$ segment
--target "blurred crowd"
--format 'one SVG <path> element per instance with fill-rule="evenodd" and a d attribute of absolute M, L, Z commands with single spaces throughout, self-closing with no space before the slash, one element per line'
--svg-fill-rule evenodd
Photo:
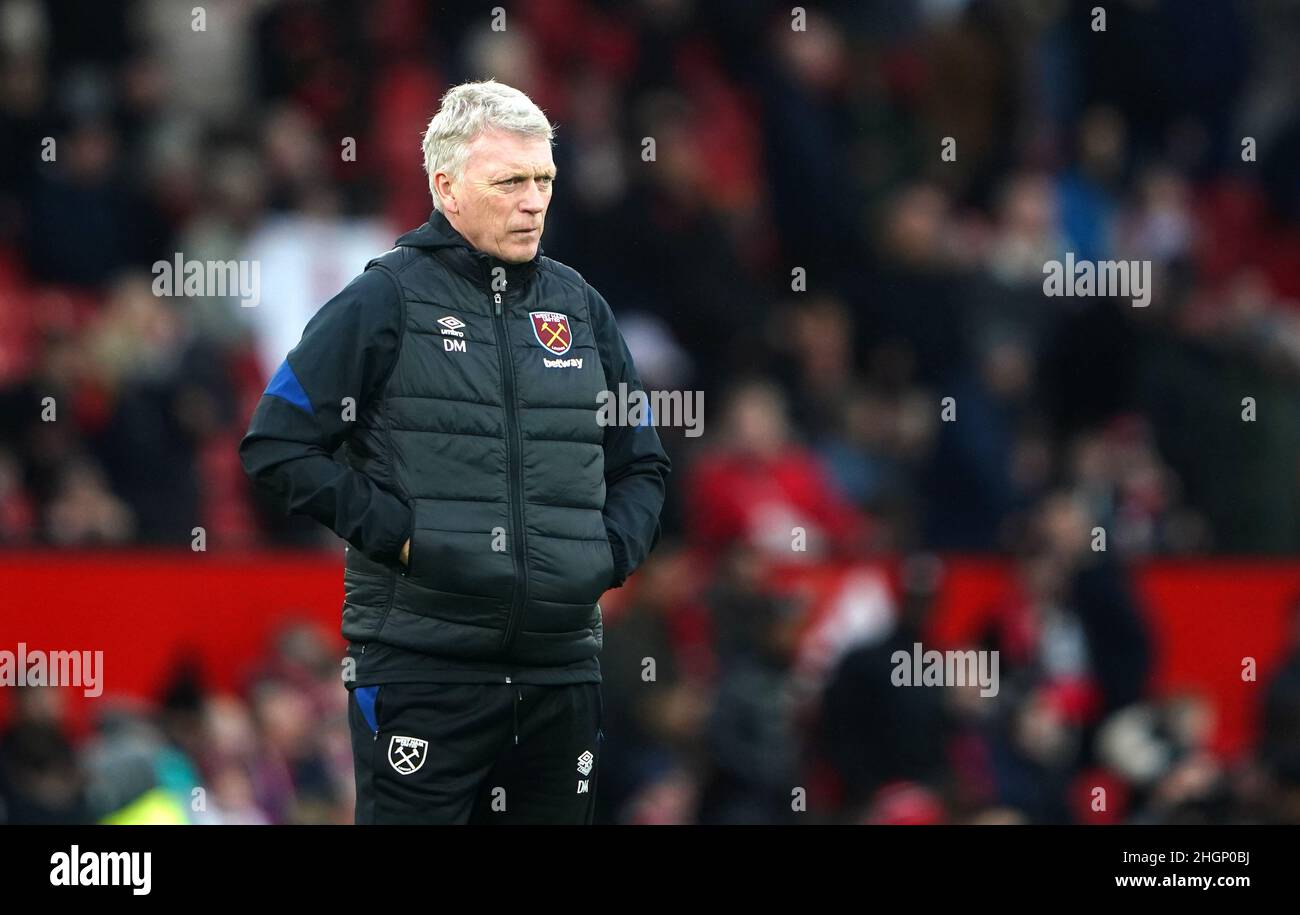
<path fill-rule="evenodd" d="M 338 653 L 333 639 L 307 625 L 286 626 L 253 669 L 245 671 L 237 693 L 213 691 L 202 665 L 192 657 L 179 656 L 156 702 L 146 703 L 111 694 L 95 706 L 88 733 L 70 733 L 61 690 L 48 687 L 17 688 L 10 720 L 0 739 L 0 823 L 245 824 L 352 823 L 354 796 L 346 691 L 340 687 Z"/>
<path fill-rule="evenodd" d="M 991 608 L 984 631 L 963 648 L 999 651 L 1000 680 L 992 697 L 978 683 L 930 689 L 899 686 L 897 653 L 935 647 L 933 609 L 945 575 L 944 563 L 931 554 L 914 554 L 903 563 L 895 613 L 877 632 L 844 643 L 823 663 L 810 666 L 799 598 L 771 589 L 751 551 L 734 552 L 702 594 L 692 558 L 679 550 L 659 559 L 637 585 L 634 600 L 609 623 L 602 657 L 609 733 L 599 795 L 604 823 L 808 823 L 911 824 L 978 823 L 1300 823 L 1300 599 L 1291 609 L 1287 649 L 1278 669 L 1251 691 L 1260 738 L 1250 751 L 1226 757 L 1211 746 L 1217 708 L 1196 688 L 1156 697 L 1148 689 L 1156 647 L 1120 568 L 1095 559 L 1073 532 L 1083 506 L 1058 496 L 1034 519 L 1039 544 L 1017 558 L 1013 583 Z"/>
<path fill-rule="evenodd" d="M 1292 552 L 1300 545 L 1300 372 L 1300 102 L 1289 65 L 1300 35 L 1293 6 L 1204 0 L 1193 16 L 1172 3 L 1115 4 L 1104 32 L 1092 32 L 1086 3 L 866 3 L 818 5 L 798 32 L 784 6 L 654 0 L 610 4 L 548 0 L 509 11 L 503 31 L 492 31 L 490 7 L 435 11 L 422 2 L 213 2 L 201 30 L 174 4 L 5 1 L 0 106 L 0 417 L 0 542 L 11 544 L 185 544 L 201 525 L 211 546 L 316 540 L 315 527 L 271 517 L 251 498 L 233 449 L 262 386 L 316 308 L 430 209 L 417 140 L 446 85 L 486 73 L 528 90 L 558 125 L 560 181 L 543 242 L 547 252 L 578 267 L 614 304 L 648 387 L 705 392 L 705 434 L 696 440 L 665 429 L 679 472 L 668 519 L 675 533 L 722 535 L 686 496 L 716 451 L 766 449 L 787 475 L 786 494 L 865 519 L 866 545 L 889 549 L 1012 549 L 1022 515 L 1055 486 L 1076 487 L 1117 546 L 1131 553 Z M 1043 295 L 1043 263 L 1072 251 L 1078 259 L 1144 259 L 1154 266 L 1152 303 Z M 257 259 L 263 288 L 255 308 L 225 296 L 155 296 L 150 266 L 179 252 L 191 260 Z"/>
<path fill-rule="evenodd" d="M 558 126 L 558 180 L 543 249 L 576 268 L 611 301 L 648 389 L 704 391 L 704 435 L 660 429 L 675 466 L 661 545 L 607 635 L 605 677 L 626 741 L 611 740 L 601 787 L 604 815 L 620 821 L 781 819 L 790 815 L 788 784 L 808 784 L 808 809 L 856 820 L 1081 818 L 1077 779 L 1104 770 L 1130 818 L 1268 815 L 1299 820 L 1300 675 L 1294 657 L 1271 689 L 1269 740 L 1246 770 L 1229 770 L 1203 752 L 1208 710 L 1195 695 L 1155 704 L 1145 692 L 1152 650 L 1123 562 L 1154 555 L 1291 554 L 1300 546 L 1300 89 L 1294 78 L 1300 10 L 1284 0 L 1107 3 L 1106 31 L 1092 31 L 1092 3 L 941 0 L 817 3 L 796 31 L 790 6 L 737 0 L 542 0 L 507 8 L 504 31 L 493 30 L 492 3 L 439 8 L 413 0 L 213 0 L 195 32 L 191 3 L 0 0 L 0 545 L 187 545 L 201 526 L 210 548 L 334 543 L 313 522 L 275 517 L 251 494 L 234 449 L 265 382 L 317 307 L 431 210 L 418 140 L 445 87 L 488 75 L 527 91 Z M 198 767 L 234 819 L 338 819 L 349 802 L 336 664 L 273 676 L 239 700 L 176 686 L 159 716 L 124 711 L 98 725 L 103 765 L 122 757 Z M 1018 586 L 986 640 L 1016 662 L 1015 684 L 994 713 L 956 692 L 889 690 L 880 667 L 922 627 L 947 552 L 995 552 L 1015 558 Z M 912 556 L 894 621 L 809 681 L 788 668 L 802 609 L 763 583 L 772 562 L 850 560 L 885 554 Z M 1144 309 L 1125 299 L 1044 296 L 1043 263 L 1065 257 L 1150 261 L 1154 296 Z M 260 261 L 261 300 L 250 309 L 231 296 L 155 296 L 149 265 L 174 257 Z M 5 753 L 12 766 L 61 756 L 43 700 L 26 699 Z M 81 782 L 70 761 L 31 769 L 38 793 Z M 644 656 L 659 659 L 658 699 L 635 698 Z M 327 722 L 304 739 L 291 719 L 306 708 Z M 1088 547 L 1095 526 L 1107 532 L 1104 558 Z"/>
<path fill-rule="evenodd" d="M 674 544 L 638 580 L 632 600 L 608 617 L 602 659 L 605 739 L 597 783 L 597 822 L 605 824 L 996 824 L 1047 823 L 1300 824 L 1300 600 L 1291 608 L 1287 648 L 1280 664 L 1251 689 L 1260 737 L 1249 751 L 1226 758 L 1211 747 L 1216 708 L 1194 689 L 1156 697 L 1145 691 L 1153 647 L 1130 592 L 1115 567 L 1092 562 L 1071 533 L 1081 506 L 1057 500 L 1036 520 L 1041 546 L 1017 559 L 1016 580 L 971 648 L 996 649 L 1002 655 L 996 696 L 981 695 L 979 684 L 919 690 L 895 685 L 896 653 L 930 641 L 928 623 L 945 565 L 932 555 L 914 555 L 904 564 L 896 614 L 874 636 L 847 642 L 815 672 L 802 665 L 799 600 L 768 587 L 754 551 L 733 551 L 703 590 L 696 559 Z M 345 690 L 340 687 L 337 638 L 316 625 L 286 625 L 231 691 L 216 689 L 200 662 L 181 655 L 152 703 L 109 693 L 91 705 L 84 729 L 71 729 L 60 688 L 13 688 L 11 713 L 0 733 L 0 823 L 345 824 L 352 822 L 354 793 Z"/>

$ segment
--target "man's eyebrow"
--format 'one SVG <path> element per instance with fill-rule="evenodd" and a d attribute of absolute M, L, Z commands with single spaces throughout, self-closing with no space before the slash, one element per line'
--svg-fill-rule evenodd
<path fill-rule="evenodd" d="M 498 173 L 491 179 L 493 183 L 498 183 L 515 178 L 525 178 L 533 176 L 554 178 L 557 172 L 556 167 L 552 166 L 536 170 L 526 168 L 522 168 L 511 170 L 504 170 Z"/>

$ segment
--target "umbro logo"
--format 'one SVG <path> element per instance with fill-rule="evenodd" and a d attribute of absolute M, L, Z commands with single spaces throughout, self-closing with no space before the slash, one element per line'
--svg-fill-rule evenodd
<path fill-rule="evenodd" d="M 577 758 L 577 770 L 580 775 L 585 776 L 581 779 L 577 780 L 576 794 L 586 794 L 590 793 L 590 781 L 586 776 L 589 776 L 594 766 L 595 758 L 593 754 L 588 750 L 584 750 L 582 754 Z"/>
<path fill-rule="evenodd" d="M 440 333 L 446 336 L 464 339 L 465 335 L 460 329 L 466 326 L 465 322 L 452 315 L 448 315 L 438 319 L 437 323 L 442 326 Z M 463 339 L 444 339 L 444 349 L 448 352 L 466 352 L 467 341 Z"/>

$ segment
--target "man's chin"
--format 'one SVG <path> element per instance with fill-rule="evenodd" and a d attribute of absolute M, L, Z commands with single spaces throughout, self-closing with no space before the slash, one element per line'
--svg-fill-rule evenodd
<path fill-rule="evenodd" d="M 520 233 L 511 233 L 506 236 L 501 245 L 501 253 L 500 258 L 504 261 L 514 264 L 524 263 L 530 261 L 536 256 L 540 241 L 540 232 L 529 235 L 524 235 Z"/>
<path fill-rule="evenodd" d="M 532 260 L 536 255 L 539 243 L 535 240 L 528 243 L 515 243 L 504 248 L 501 259 L 507 263 L 516 264 L 525 263 Z"/>

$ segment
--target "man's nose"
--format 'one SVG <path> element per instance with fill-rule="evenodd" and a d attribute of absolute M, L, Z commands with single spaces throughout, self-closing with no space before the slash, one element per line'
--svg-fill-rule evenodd
<path fill-rule="evenodd" d="M 521 209 L 525 212 L 531 214 L 535 214 L 543 212 L 547 206 L 546 196 L 542 191 L 536 181 L 530 183 L 528 192 L 523 197 L 520 204 Z"/>

